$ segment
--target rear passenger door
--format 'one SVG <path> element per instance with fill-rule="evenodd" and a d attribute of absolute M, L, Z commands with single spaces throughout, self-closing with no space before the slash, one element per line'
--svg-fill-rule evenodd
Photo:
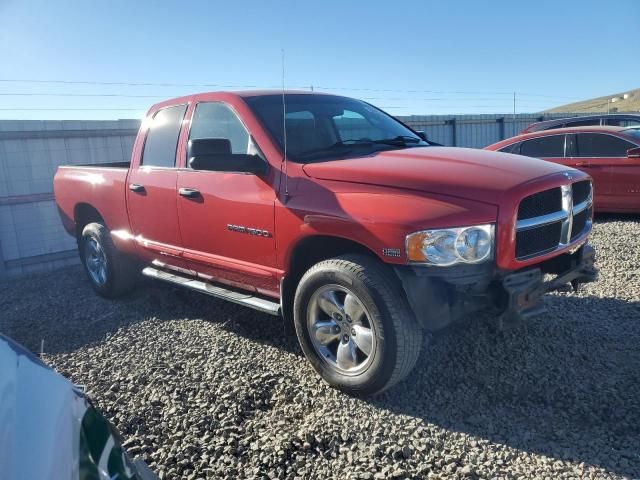
<path fill-rule="evenodd" d="M 640 184 L 640 164 L 627 157 L 627 150 L 636 146 L 630 142 L 611 134 L 590 132 L 576 133 L 576 145 L 577 157 L 586 164 L 585 170 L 593 177 L 596 208 L 603 207 L 614 210 L 623 210 L 640 206 L 640 196 L 636 193 Z"/>
<path fill-rule="evenodd" d="M 177 172 L 175 163 L 178 139 L 187 105 L 177 105 L 158 110 L 152 117 L 147 119 L 148 127 L 141 154 L 137 156 L 139 161 L 134 160 L 129 171 L 127 190 L 127 206 L 131 227 L 138 240 L 139 250 L 142 257 L 149 262 L 156 261 L 181 267 L 185 265 L 180 259 L 182 248 L 178 222 L 176 192 Z"/>

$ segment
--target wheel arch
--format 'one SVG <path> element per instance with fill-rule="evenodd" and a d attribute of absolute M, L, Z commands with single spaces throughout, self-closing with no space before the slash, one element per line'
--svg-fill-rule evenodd
<path fill-rule="evenodd" d="M 81 237 L 84 227 L 90 223 L 97 222 L 106 225 L 104 218 L 94 206 L 88 203 L 81 202 L 75 205 L 74 210 L 74 219 L 76 232 L 76 240 Z"/>
<path fill-rule="evenodd" d="M 299 240 L 290 250 L 285 265 L 285 274 L 281 283 L 281 308 L 286 327 L 289 332 L 294 332 L 293 313 L 293 301 L 296 289 L 300 279 L 309 268 L 317 263 L 327 259 L 347 254 L 361 254 L 381 261 L 379 257 L 368 247 L 356 241 L 342 237 L 327 235 L 310 235 Z"/>

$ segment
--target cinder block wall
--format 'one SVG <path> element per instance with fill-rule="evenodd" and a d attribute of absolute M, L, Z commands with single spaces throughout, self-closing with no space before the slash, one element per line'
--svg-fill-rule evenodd
<path fill-rule="evenodd" d="M 129 160 L 139 122 L 135 120 L 119 120 L 115 121 L 0 121 L 0 277 L 6 277 L 44 269 L 50 269 L 77 262 L 74 240 L 62 228 L 53 197 L 52 182 L 57 166 L 65 164 L 103 163 Z"/>

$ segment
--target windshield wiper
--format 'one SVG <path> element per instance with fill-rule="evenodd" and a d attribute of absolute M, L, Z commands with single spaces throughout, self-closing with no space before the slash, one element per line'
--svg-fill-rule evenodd
<path fill-rule="evenodd" d="M 419 138 L 407 135 L 400 135 L 395 137 L 386 139 L 373 140 L 372 143 L 379 144 L 397 145 L 402 146 L 406 146 L 409 144 L 416 144 L 421 142 L 422 140 Z"/>
<path fill-rule="evenodd" d="M 355 139 L 351 139 L 338 142 L 332 146 L 355 145 L 361 145 L 380 144 L 389 145 L 406 146 L 409 144 L 413 144 L 420 143 L 422 140 L 419 138 L 407 135 L 400 135 L 395 137 L 383 139 L 378 139 L 374 140 L 367 138 Z"/>
<path fill-rule="evenodd" d="M 310 160 L 325 156 L 338 151 L 342 155 L 350 155 L 353 151 L 353 147 L 363 146 L 386 145 L 397 147 L 406 147 L 410 145 L 420 143 L 421 139 L 411 136 L 405 136 L 401 135 L 396 137 L 385 139 L 379 139 L 373 140 L 368 138 L 354 139 L 349 139 L 336 142 L 334 144 L 306 151 L 299 154 L 299 158 Z M 350 147 L 345 150 L 342 150 L 346 147 Z"/>

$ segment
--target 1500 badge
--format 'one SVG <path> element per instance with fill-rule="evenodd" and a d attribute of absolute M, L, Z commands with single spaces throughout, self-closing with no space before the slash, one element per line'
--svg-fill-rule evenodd
<path fill-rule="evenodd" d="M 231 231 L 262 237 L 271 237 L 271 233 L 269 231 L 241 226 L 240 225 L 228 224 L 227 229 Z"/>

